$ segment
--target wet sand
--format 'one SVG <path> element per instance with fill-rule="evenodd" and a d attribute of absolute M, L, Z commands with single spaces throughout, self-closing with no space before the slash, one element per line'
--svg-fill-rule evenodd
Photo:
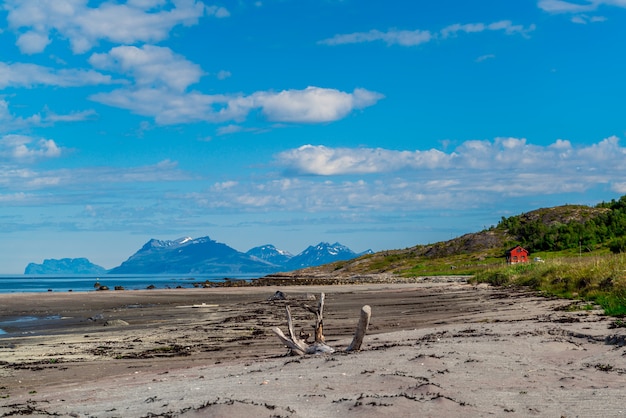
<path fill-rule="evenodd" d="M 31 316 L 40 320 L 13 323 L 6 336 L 0 336 L 0 417 L 22 414 L 84 417 L 203 416 L 245 417 L 270 416 L 314 417 L 329 416 L 621 416 L 626 414 L 622 399 L 626 376 L 624 328 L 613 328 L 614 320 L 594 310 L 565 311 L 572 301 L 547 299 L 525 291 L 468 285 L 462 279 L 418 280 L 414 283 L 223 288 L 0 295 L 0 322 Z M 327 343 L 341 351 L 328 356 L 287 357 L 287 350 L 270 330 L 277 325 L 286 331 L 285 304 L 291 305 L 297 332 L 312 332 L 313 316 L 299 305 L 315 305 L 320 292 L 325 292 L 324 331 Z M 361 352 L 348 354 L 341 352 L 351 341 L 362 305 L 372 306 L 372 319 Z M 287 300 L 270 300 L 277 290 L 285 293 Z"/>

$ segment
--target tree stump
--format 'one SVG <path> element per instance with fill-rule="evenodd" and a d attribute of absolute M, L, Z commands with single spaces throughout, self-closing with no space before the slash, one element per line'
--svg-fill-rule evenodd
<path fill-rule="evenodd" d="M 333 347 L 326 345 L 323 333 L 323 312 L 325 300 L 325 294 L 321 292 L 318 306 L 314 308 L 307 305 L 302 306 L 307 310 L 315 315 L 315 338 L 313 344 L 308 344 L 305 340 L 298 337 L 294 331 L 290 305 L 286 305 L 286 311 L 289 336 L 286 336 L 278 326 L 272 329 L 283 344 L 289 348 L 292 355 L 299 355 L 332 353 L 336 351 Z M 371 309 L 369 305 L 362 306 L 359 322 L 353 338 L 352 342 L 345 351 L 348 352 L 360 350 L 371 316 Z"/>

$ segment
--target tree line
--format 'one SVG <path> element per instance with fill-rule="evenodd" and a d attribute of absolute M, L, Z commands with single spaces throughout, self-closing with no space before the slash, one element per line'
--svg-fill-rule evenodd
<path fill-rule="evenodd" d="M 601 246 L 608 247 L 613 253 L 626 252 L 626 195 L 617 200 L 613 199 L 609 202 L 602 202 L 594 207 L 601 209 L 606 209 L 583 221 L 576 220 L 547 224 L 538 216 L 536 220 L 526 219 L 519 215 L 501 219 L 496 228 L 506 230 L 512 235 L 516 237 L 522 246 L 531 252 L 544 251 L 558 251 L 579 248 L 583 251 L 591 251 Z"/>

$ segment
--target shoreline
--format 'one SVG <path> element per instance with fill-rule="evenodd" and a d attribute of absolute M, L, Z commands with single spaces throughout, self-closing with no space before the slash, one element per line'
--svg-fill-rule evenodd
<path fill-rule="evenodd" d="M 595 311 L 566 311 L 573 301 L 543 298 L 531 292 L 456 282 L 422 280 L 418 283 L 377 283 L 350 285 L 268 286 L 102 292 L 0 295 L 0 319 L 12 312 L 61 315 L 60 326 L 43 330 L 41 334 L 0 338 L 0 417 L 27 411 L 32 415 L 89 416 L 217 416 L 240 417 L 277 415 L 294 417 L 333 416 L 414 416 L 472 416 L 512 414 L 548 416 L 618 416 L 625 410 L 620 403 L 626 371 L 623 365 L 623 331 L 611 328 L 612 320 Z M 325 292 L 324 333 L 327 343 L 340 351 L 332 355 L 291 357 L 270 329 L 276 325 L 286 331 L 285 304 L 291 305 L 296 331 L 311 329 L 313 317 L 298 306 L 313 303 L 320 292 Z M 351 342 L 361 305 L 372 306 L 372 319 L 361 352 L 348 354 L 340 352 Z M 270 300 L 278 289 L 288 297 L 286 301 Z"/>
<path fill-rule="evenodd" d="M 223 278 L 215 282 L 194 282 L 192 287 L 160 288 L 156 287 L 141 289 L 99 289 L 76 291 L 71 290 L 67 291 L 9 292 L 0 292 L 0 339 L 29 333 L 31 328 L 42 329 L 44 324 L 50 325 L 52 320 L 63 320 L 59 315 L 44 315 L 34 316 L 28 311 L 21 315 L 11 315 L 7 309 L 2 309 L 2 306 L 9 307 L 13 306 L 2 296 L 9 295 L 20 297 L 20 295 L 29 296 L 47 294 L 63 295 L 68 294 L 85 294 L 113 292 L 117 294 L 124 292 L 151 292 L 190 291 L 205 289 L 273 287 L 304 286 L 347 286 L 381 284 L 448 283 L 466 283 L 469 276 L 428 276 L 405 278 L 388 274 L 375 274 L 357 275 L 339 278 L 320 274 L 313 274 L 303 275 L 295 273 L 279 273 L 253 279 L 235 279 Z"/>
<path fill-rule="evenodd" d="M 403 277 L 387 273 L 374 273 L 345 275 L 341 276 L 318 272 L 306 271 L 281 272 L 262 275 L 241 273 L 240 277 L 219 275 L 201 275 L 197 277 L 183 274 L 177 275 L 164 274 L 160 275 L 153 275 L 149 274 L 100 276 L 94 275 L 26 275 L 22 276 L 14 275 L 0 277 L 0 294 L 43 293 L 77 293 L 99 291 L 127 291 L 188 289 L 268 286 L 315 285 L 392 283 L 412 283 L 426 281 L 463 281 L 473 276 L 459 275 Z M 26 280 L 29 284 L 38 283 L 38 287 L 20 288 L 9 287 L 8 283 L 15 281 L 19 282 Z M 61 280 L 62 286 L 56 281 Z"/>

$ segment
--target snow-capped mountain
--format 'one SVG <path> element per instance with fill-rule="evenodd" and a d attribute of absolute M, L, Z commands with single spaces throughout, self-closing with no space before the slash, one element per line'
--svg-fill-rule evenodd
<path fill-rule="evenodd" d="M 193 240 L 191 237 L 186 237 L 173 240 L 165 240 L 151 239 L 138 251 L 147 251 L 151 249 L 168 248 L 172 248 L 179 247 Z"/>
<path fill-rule="evenodd" d="M 225 244 L 214 241 L 207 237 L 193 239 L 186 237 L 171 241 L 166 241 L 151 239 L 137 252 L 119 266 L 112 269 L 108 273 L 117 274 L 162 274 L 166 273 L 181 274 L 208 274 L 212 273 L 225 274 L 232 274 L 253 272 L 264 273 L 277 271 L 277 267 L 263 260 L 253 258 L 232 248 Z"/>
<path fill-rule="evenodd" d="M 107 271 L 112 274 L 214 274 L 235 275 L 243 273 L 266 274 L 317 266 L 331 262 L 351 259 L 366 253 L 371 253 L 371 250 L 357 254 L 345 246 L 338 243 L 332 244 L 322 242 L 314 246 L 310 246 L 302 252 L 295 256 L 270 244 L 253 248 L 245 253 L 213 240 L 208 237 L 194 238 L 187 237 L 171 240 L 151 239 L 119 266 Z M 47 274 L 57 272 L 68 274 L 92 274 L 83 268 L 90 262 L 86 259 L 65 259 L 61 260 L 45 260 L 46 266 L 31 264 L 27 267 L 26 274 Z M 104 269 L 100 268 L 96 274 L 103 274 Z"/>
<path fill-rule="evenodd" d="M 361 253 L 357 254 L 347 247 L 337 242 L 333 244 L 330 244 L 326 242 L 321 242 L 315 246 L 310 246 L 302 252 L 290 259 L 286 266 L 290 270 L 294 270 L 308 267 L 312 267 L 330 263 L 332 262 L 352 259 L 364 254 L 371 253 L 371 249 Z"/>
<path fill-rule="evenodd" d="M 278 249 L 273 245 L 268 244 L 253 248 L 247 251 L 246 254 L 250 256 L 270 263 L 279 266 L 283 266 L 287 264 L 294 256 L 290 252 L 283 250 Z"/>

